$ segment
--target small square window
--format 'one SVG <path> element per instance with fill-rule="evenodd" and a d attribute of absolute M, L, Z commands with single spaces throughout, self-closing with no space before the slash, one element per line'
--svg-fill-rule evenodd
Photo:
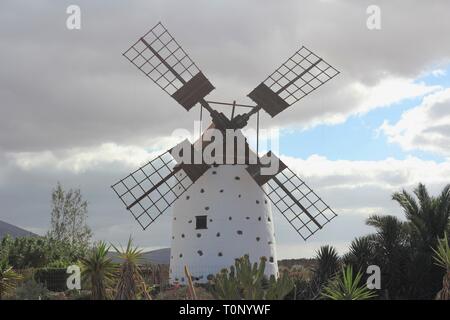
<path fill-rule="evenodd" d="M 196 216 L 196 229 L 207 229 L 207 216 L 205 215 L 201 216 Z"/>

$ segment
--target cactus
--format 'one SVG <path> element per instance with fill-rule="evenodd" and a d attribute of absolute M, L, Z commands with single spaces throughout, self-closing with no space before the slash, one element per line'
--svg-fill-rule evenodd
<path fill-rule="evenodd" d="M 294 282 L 289 275 L 286 270 L 279 279 L 275 279 L 273 275 L 270 277 L 269 283 L 269 287 L 266 294 L 266 300 L 281 300 L 287 295 L 294 289 Z"/>
<path fill-rule="evenodd" d="M 282 299 L 293 289 L 293 283 L 286 273 L 278 281 L 273 275 L 268 282 L 264 274 L 266 258 L 261 258 L 260 263 L 255 262 L 252 266 L 248 254 L 235 260 L 235 266 L 231 266 L 229 269 L 224 269 L 212 279 L 212 284 L 211 291 L 214 296 L 219 299 L 230 300 L 236 300 L 243 299 L 247 300 L 276 299 Z"/>
<path fill-rule="evenodd" d="M 213 286 L 211 289 L 212 294 L 218 299 L 225 300 L 236 300 L 241 299 L 237 281 L 235 277 L 234 271 L 234 267 L 231 267 L 229 273 L 227 269 L 224 269 L 218 274 L 214 277 L 213 282 Z"/>

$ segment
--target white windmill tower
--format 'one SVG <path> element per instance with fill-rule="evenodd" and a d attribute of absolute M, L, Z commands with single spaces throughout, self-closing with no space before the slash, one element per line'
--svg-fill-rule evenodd
<path fill-rule="evenodd" d="M 170 207 L 173 207 L 172 235 L 170 269 L 170 281 L 185 283 L 184 266 L 188 266 L 195 281 L 205 282 L 209 276 L 233 264 L 235 259 L 247 254 L 253 262 L 263 257 L 267 258 L 266 275 L 278 275 L 275 241 L 271 204 L 283 215 L 305 241 L 337 215 L 291 170 L 271 152 L 260 157 L 250 149 L 240 131 L 247 123 L 250 117 L 263 109 L 273 117 L 337 75 L 338 71 L 306 48 L 302 47 L 248 95 L 257 104 L 252 106 L 230 103 L 206 101 L 205 97 L 215 88 L 162 24 L 158 23 L 127 50 L 123 55 L 140 70 L 188 111 L 197 104 L 208 111 L 212 119 L 212 125 L 203 132 L 202 139 L 193 144 L 186 140 L 133 172 L 111 187 L 144 230 Z M 214 130 L 223 134 L 231 132 L 236 135 L 224 140 L 223 145 L 234 145 L 221 153 L 213 152 L 214 158 L 206 157 L 204 152 L 212 143 L 211 139 L 205 139 Z M 211 108 L 213 104 L 230 105 L 232 109 L 231 118 Z M 234 115 L 236 106 L 251 108 L 250 112 Z M 273 173 L 268 168 L 277 164 Z M 239 146 L 238 141 L 243 141 L 242 148 L 238 150 Z"/>

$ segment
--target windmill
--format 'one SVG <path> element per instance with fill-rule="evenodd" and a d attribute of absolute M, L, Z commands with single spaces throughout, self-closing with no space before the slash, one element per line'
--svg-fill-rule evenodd
<path fill-rule="evenodd" d="M 338 71 L 307 48 L 303 46 L 252 91 L 247 96 L 257 104 L 253 105 L 208 101 L 204 99 L 215 88 L 175 39 L 162 24 L 158 23 L 123 53 L 127 59 L 188 111 L 196 105 L 210 113 L 212 123 L 196 143 L 192 144 L 186 140 L 147 163 L 113 185 L 114 191 L 144 230 L 172 206 L 173 211 L 170 271 L 170 282 L 186 283 L 183 266 L 188 265 L 195 281 L 206 282 L 209 276 L 234 263 L 234 259 L 248 254 L 253 262 L 262 257 L 267 259 L 266 274 L 278 276 L 273 219 L 271 204 L 283 215 L 298 234 L 305 240 L 321 229 L 336 216 L 335 212 L 300 178 L 270 151 L 261 157 L 250 148 L 245 139 L 242 150 L 232 148 L 231 157 L 229 150 L 214 156 L 225 161 L 209 161 L 201 152 L 212 142 L 203 138 L 213 129 L 224 133 L 230 130 L 236 134 L 223 144 L 234 143 L 242 137 L 241 129 L 246 126 L 251 116 L 256 114 L 259 130 L 259 112 L 263 110 L 273 117 L 300 100 L 337 75 Z M 232 106 L 230 118 L 212 107 L 218 104 Z M 235 107 L 247 108 L 251 111 L 235 115 Z M 268 164 L 277 163 L 275 171 L 267 174 Z"/>

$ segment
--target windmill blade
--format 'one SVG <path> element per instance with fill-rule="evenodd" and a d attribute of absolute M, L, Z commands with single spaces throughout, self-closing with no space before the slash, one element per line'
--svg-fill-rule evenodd
<path fill-rule="evenodd" d="M 248 95 L 259 107 L 263 109 L 273 117 L 290 106 L 306 96 L 339 74 L 339 71 L 305 47 L 303 45 L 298 51 L 270 75 Z"/>
<path fill-rule="evenodd" d="M 112 187 L 114 191 L 144 230 L 171 206 L 175 200 L 179 198 L 194 182 L 208 170 L 209 166 L 202 164 L 191 164 L 177 163 L 173 153 L 174 147 L 136 170 L 117 182 Z M 179 145 L 185 144 L 190 142 L 186 140 Z"/>
<path fill-rule="evenodd" d="M 184 50 L 160 22 L 143 36 L 136 41 L 130 48 L 123 53 L 125 57 L 163 90 L 171 96 L 187 110 L 189 111 L 195 104 L 199 102 L 215 88 L 204 75 Z"/>
<path fill-rule="evenodd" d="M 279 166 L 276 174 L 270 175 L 265 175 L 261 173 L 261 164 L 248 166 L 247 170 L 257 183 L 261 186 L 268 197 L 281 214 L 285 217 L 292 226 L 305 241 L 337 216 L 335 212 L 301 179 L 279 159 L 270 152 L 261 159 L 263 163 L 267 163 L 267 158 L 270 157 L 274 160 L 279 161 Z"/>

